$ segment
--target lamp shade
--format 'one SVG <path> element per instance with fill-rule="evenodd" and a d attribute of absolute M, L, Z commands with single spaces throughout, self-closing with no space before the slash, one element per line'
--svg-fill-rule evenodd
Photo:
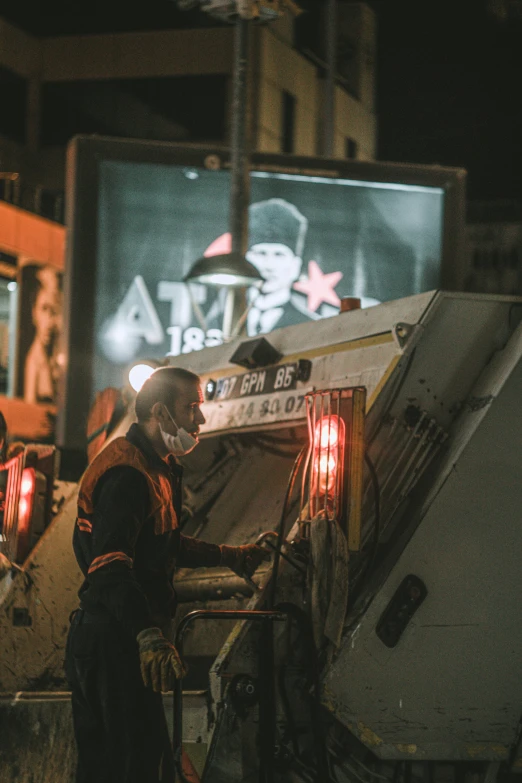
<path fill-rule="evenodd" d="M 218 286 L 235 287 L 243 287 L 262 284 L 263 279 L 256 268 L 239 253 L 233 252 L 205 257 L 196 261 L 189 272 L 184 278 L 184 282 L 196 282 Z"/>

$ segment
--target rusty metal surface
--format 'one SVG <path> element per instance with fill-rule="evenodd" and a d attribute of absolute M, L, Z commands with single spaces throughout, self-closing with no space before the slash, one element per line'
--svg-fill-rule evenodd
<path fill-rule="evenodd" d="M 69 626 L 68 617 L 78 604 L 77 595 L 82 579 L 72 548 L 72 535 L 76 512 L 76 485 L 60 482 L 55 492 L 55 501 L 61 500 L 60 510 L 24 564 L 22 570 L 16 572 L 14 578 L 7 577 L 1 586 L 0 605 L 0 691 L 47 690 L 62 690 L 65 682 L 63 663 L 66 637 Z"/>

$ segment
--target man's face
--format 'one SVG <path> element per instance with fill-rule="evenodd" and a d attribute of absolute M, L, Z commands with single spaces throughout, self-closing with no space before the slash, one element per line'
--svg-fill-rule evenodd
<path fill-rule="evenodd" d="M 280 243 L 260 243 L 253 246 L 246 254 L 247 260 L 255 266 L 265 281 L 261 288 L 261 292 L 266 294 L 283 289 L 290 290 L 293 284 L 299 277 L 302 261 L 289 247 Z"/>
<path fill-rule="evenodd" d="M 200 407 L 204 400 L 200 386 L 197 382 L 185 381 L 179 383 L 178 389 L 173 403 L 168 406 L 169 411 L 177 426 L 184 429 L 196 438 L 199 434 L 199 427 L 206 422 Z M 177 431 L 174 425 L 169 418 L 164 427 L 170 434 L 175 435 Z"/>

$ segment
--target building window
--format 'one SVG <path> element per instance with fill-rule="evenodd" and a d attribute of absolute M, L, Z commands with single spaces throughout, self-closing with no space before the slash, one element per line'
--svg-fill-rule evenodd
<path fill-rule="evenodd" d="M 27 90 L 27 81 L 8 69 L 0 66 L 0 135 L 21 144 L 25 143 L 25 133 Z"/>
<path fill-rule="evenodd" d="M 358 146 L 356 141 L 350 137 L 346 137 L 345 142 L 345 157 L 349 159 L 357 159 L 358 151 Z"/>
<path fill-rule="evenodd" d="M 294 153 L 295 122 L 295 112 L 296 100 L 294 95 L 286 91 L 283 91 L 282 96 L 282 153 Z"/>

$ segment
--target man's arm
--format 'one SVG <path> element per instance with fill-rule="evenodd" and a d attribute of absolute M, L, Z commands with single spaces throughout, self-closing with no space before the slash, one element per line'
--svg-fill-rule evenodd
<path fill-rule="evenodd" d="M 149 507 L 149 494 L 145 477 L 139 471 L 127 466 L 119 466 L 110 470 L 100 480 L 100 486 L 95 489 L 94 510 L 92 525 L 92 558 L 87 576 L 89 604 L 93 601 L 107 609 L 135 638 L 139 632 L 153 624 L 147 599 L 136 578 L 134 567 L 135 545 L 142 526 L 148 517 Z"/>
<path fill-rule="evenodd" d="M 221 565 L 221 549 L 219 545 L 213 544 L 191 537 L 180 534 L 180 545 L 176 565 L 183 568 L 212 567 Z"/>
<path fill-rule="evenodd" d="M 262 562 L 270 559 L 269 553 L 261 547 L 255 544 L 240 546 L 217 545 L 208 543 L 198 539 L 180 535 L 180 548 L 178 556 L 177 566 L 190 568 L 224 566 L 228 567 L 240 576 L 250 578 Z"/>

